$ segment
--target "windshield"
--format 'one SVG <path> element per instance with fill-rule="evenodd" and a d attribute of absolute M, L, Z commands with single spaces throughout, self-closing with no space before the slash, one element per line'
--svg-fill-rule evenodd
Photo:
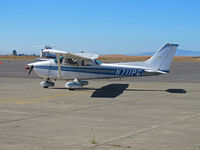
<path fill-rule="evenodd" d="M 61 57 L 58 59 L 60 59 L 60 63 L 62 63 L 64 57 L 63 56 L 59 56 Z M 58 63 L 57 58 L 57 56 L 54 60 L 55 63 Z"/>
<path fill-rule="evenodd" d="M 98 60 L 94 59 L 95 63 L 98 65 L 102 64 L 102 62 Z"/>

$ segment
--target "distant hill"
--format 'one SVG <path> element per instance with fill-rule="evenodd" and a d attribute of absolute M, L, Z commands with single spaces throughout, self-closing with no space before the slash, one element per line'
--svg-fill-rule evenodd
<path fill-rule="evenodd" d="M 189 50 L 177 49 L 175 56 L 194 56 L 199 57 L 200 55 L 200 51 L 193 51 Z M 150 56 L 154 54 L 156 52 L 148 52 L 146 53 L 142 53 L 134 54 L 137 56 Z"/>

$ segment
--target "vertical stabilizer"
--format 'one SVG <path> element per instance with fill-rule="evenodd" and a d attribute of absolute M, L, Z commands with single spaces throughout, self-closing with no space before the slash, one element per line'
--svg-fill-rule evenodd
<path fill-rule="evenodd" d="M 169 69 L 173 59 L 173 57 L 175 53 L 178 46 L 178 44 L 172 44 L 168 43 L 166 44 L 159 50 L 149 59 L 146 61 L 145 62 L 146 66 L 153 69 L 162 71 L 167 72 L 169 72 Z"/>

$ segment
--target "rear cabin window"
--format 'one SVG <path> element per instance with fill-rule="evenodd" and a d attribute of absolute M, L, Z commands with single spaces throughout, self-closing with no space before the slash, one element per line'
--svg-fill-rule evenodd
<path fill-rule="evenodd" d="M 96 64 L 91 60 L 82 60 L 81 62 L 81 66 L 94 66 Z"/>

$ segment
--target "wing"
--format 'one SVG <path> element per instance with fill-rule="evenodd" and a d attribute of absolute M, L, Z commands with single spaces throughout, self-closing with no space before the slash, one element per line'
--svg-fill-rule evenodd
<path fill-rule="evenodd" d="M 88 53 L 77 53 L 74 55 L 79 56 L 83 58 L 92 59 L 96 59 L 100 56 L 98 54 Z"/>
<path fill-rule="evenodd" d="M 58 50 L 50 49 L 46 49 L 42 51 L 45 52 L 52 54 L 55 54 L 57 56 L 63 56 L 67 58 L 76 58 L 86 60 L 90 60 L 98 58 L 99 56 L 98 54 L 86 53 L 78 53 L 74 54 L 67 52 Z"/>

